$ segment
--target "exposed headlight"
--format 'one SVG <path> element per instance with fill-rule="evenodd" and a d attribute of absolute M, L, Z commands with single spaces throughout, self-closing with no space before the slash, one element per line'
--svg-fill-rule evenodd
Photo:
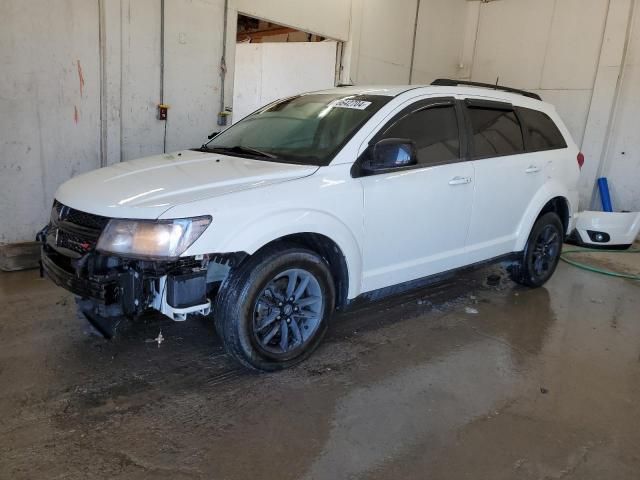
<path fill-rule="evenodd" d="M 102 252 L 142 258 L 155 259 L 178 258 L 201 235 L 211 222 L 211 217 L 206 216 L 184 219 L 162 220 L 153 221 L 143 220 L 132 220 L 114 219 L 110 220 L 100 237 L 96 249 Z"/>

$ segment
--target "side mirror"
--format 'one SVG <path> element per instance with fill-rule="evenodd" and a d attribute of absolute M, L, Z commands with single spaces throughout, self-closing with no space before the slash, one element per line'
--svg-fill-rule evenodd
<path fill-rule="evenodd" d="M 212 132 L 211 134 L 206 137 L 210 140 L 217 136 L 220 132 Z"/>
<path fill-rule="evenodd" d="M 415 143 L 409 139 L 389 138 L 391 139 L 384 139 L 375 144 L 372 149 L 372 153 L 369 159 L 363 163 L 362 168 L 366 173 L 381 173 L 403 167 L 412 166 L 417 164 L 417 157 Z"/>

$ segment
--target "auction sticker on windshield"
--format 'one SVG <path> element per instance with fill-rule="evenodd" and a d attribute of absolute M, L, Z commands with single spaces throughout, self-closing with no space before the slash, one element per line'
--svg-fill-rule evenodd
<path fill-rule="evenodd" d="M 342 99 L 336 101 L 333 105 L 333 107 L 342 108 L 348 108 L 352 109 L 365 110 L 373 102 L 351 99 Z"/>

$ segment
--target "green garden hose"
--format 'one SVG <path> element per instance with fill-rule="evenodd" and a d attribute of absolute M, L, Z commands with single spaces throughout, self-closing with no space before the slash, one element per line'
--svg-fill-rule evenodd
<path fill-rule="evenodd" d="M 616 250 L 586 249 L 570 249 L 562 252 L 560 259 L 569 264 L 581 269 L 610 276 L 634 280 L 640 280 L 640 275 L 629 274 L 617 272 L 596 267 L 567 258 L 566 255 L 576 253 L 640 253 L 640 249 Z"/>

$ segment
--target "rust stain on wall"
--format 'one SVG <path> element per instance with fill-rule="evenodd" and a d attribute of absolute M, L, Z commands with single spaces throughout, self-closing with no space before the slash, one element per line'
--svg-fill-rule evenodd
<path fill-rule="evenodd" d="M 73 119 L 75 124 L 78 124 L 79 120 L 79 112 L 77 106 L 74 105 L 74 114 Z"/>
<path fill-rule="evenodd" d="M 79 80 L 80 94 L 81 98 L 83 95 L 83 91 L 85 83 L 83 72 L 79 58 L 76 63 L 77 63 L 77 68 Z"/>

